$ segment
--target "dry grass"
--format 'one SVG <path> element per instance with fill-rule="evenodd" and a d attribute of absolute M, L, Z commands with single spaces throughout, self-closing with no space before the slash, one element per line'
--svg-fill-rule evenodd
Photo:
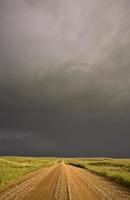
<path fill-rule="evenodd" d="M 2 185 L 6 184 L 11 181 L 17 178 L 18 177 L 22 176 L 28 173 L 43 167 L 47 167 L 52 165 L 59 161 L 59 159 L 57 158 L 43 158 L 25 157 L 7 157 L 1 156 L 0 159 L 0 185 Z"/>
<path fill-rule="evenodd" d="M 82 167 L 94 172 L 95 172 L 103 176 L 113 180 L 118 183 L 119 183 L 128 187 L 130 187 L 130 159 L 122 159 L 104 158 L 72 158 L 65 160 L 69 163 L 74 165 L 78 167 Z"/>

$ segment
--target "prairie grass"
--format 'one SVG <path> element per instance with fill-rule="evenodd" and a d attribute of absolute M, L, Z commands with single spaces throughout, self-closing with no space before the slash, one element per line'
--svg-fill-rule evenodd
<path fill-rule="evenodd" d="M 0 159 L 0 185 L 2 185 L 6 184 L 11 181 L 16 179 L 16 178 L 24 175 L 28 173 L 38 169 L 41 168 L 50 166 L 54 164 L 60 160 L 61 159 L 55 158 L 50 158 L 44 157 L 46 158 L 41 158 L 35 157 L 37 158 L 31 157 L 11 157 L 1 156 Z"/>
<path fill-rule="evenodd" d="M 69 163 L 78 167 L 81 167 L 89 170 L 93 172 L 95 172 L 100 175 L 104 177 L 106 177 L 118 183 L 128 187 L 130 188 L 130 159 L 123 159 L 105 158 L 70 158 L 66 160 Z"/>

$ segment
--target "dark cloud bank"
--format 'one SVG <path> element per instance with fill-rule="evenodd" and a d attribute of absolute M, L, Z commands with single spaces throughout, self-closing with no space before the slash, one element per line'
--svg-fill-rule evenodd
<path fill-rule="evenodd" d="M 29 155 L 52 156 L 113 156 L 128 157 L 130 152 L 130 64 L 130 0 L 124 0 L 43 0 L 0 0 L 0 155 Z"/>

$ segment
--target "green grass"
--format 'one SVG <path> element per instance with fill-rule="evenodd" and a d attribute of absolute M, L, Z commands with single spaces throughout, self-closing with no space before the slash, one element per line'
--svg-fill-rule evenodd
<path fill-rule="evenodd" d="M 95 172 L 104 177 L 106 177 L 118 183 L 128 187 L 130 188 L 130 159 L 122 159 L 104 158 L 68 158 L 70 159 L 66 159 L 66 163 L 67 162 L 78 167 L 86 168 L 87 169 L 93 172 Z"/>
<path fill-rule="evenodd" d="M 18 157 L 0 156 L 0 185 L 4 185 L 13 180 L 28 173 L 43 167 L 47 167 L 52 165 L 56 163 L 61 159 L 58 158 L 50 158 L 44 157 L 46 158 L 41 158 L 35 157 L 37 158 L 31 157 Z"/>
<path fill-rule="evenodd" d="M 72 164 L 78 167 L 84 168 L 97 173 L 102 176 L 113 180 L 116 182 L 126 186 L 130 188 L 130 159 L 123 159 L 103 158 L 67 158 L 63 160 L 68 163 Z M 60 161 L 62 159 L 58 158 L 38 157 L 17 157 L 1 156 L 0 159 L 0 185 L 5 185 L 11 181 L 16 179 L 28 173 L 38 169 L 41 168 L 50 166 Z"/>

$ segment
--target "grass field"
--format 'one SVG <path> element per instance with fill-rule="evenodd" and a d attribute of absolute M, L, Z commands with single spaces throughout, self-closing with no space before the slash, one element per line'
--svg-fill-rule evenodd
<path fill-rule="evenodd" d="M 65 162 L 76 166 L 84 168 L 97 173 L 112 180 L 128 187 L 130 187 L 130 159 L 123 159 L 103 158 L 67 158 L 66 157 Z M 36 157 L 21 157 L 1 156 L 0 159 L 0 185 L 5 185 L 9 182 L 18 178 L 28 173 L 38 169 L 41 168 L 50 166 L 60 161 L 61 160 L 60 158 Z"/>
<path fill-rule="evenodd" d="M 68 158 L 70 159 L 66 159 L 66 163 L 67 162 L 73 165 L 80 167 L 85 168 L 89 170 L 97 173 L 103 176 L 115 181 L 115 182 L 119 183 L 128 187 L 130 187 L 130 159 L 122 159 L 104 158 Z"/>
<path fill-rule="evenodd" d="M 44 157 L 46 158 L 23 157 L 13 157 L 1 156 L 0 159 L 0 185 L 2 185 L 6 184 L 12 180 L 16 179 L 16 178 L 24 175 L 35 170 L 43 167 L 47 167 L 52 165 L 59 161 L 61 159 L 55 158 L 50 158 Z"/>

